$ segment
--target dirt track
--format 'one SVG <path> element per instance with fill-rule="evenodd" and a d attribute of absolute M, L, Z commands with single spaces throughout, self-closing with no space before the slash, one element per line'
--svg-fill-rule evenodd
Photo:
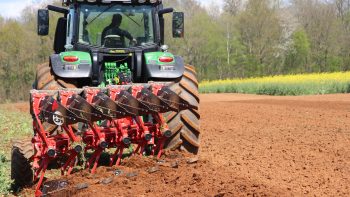
<path fill-rule="evenodd" d="M 350 196 L 350 95 L 338 95 L 295 97 L 277 97 L 221 94 L 221 95 L 201 95 L 202 137 L 202 147 L 198 163 L 188 164 L 185 159 L 178 153 L 171 153 L 166 157 L 167 162 L 156 168 L 156 172 L 150 173 L 146 170 L 158 165 L 151 159 L 145 159 L 131 158 L 125 161 L 126 166 L 118 168 L 124 173 L 118 176 L 112 175 L 115 169 L 99 168 L 98 174 L 93 176 L 85 172 L 81 172 L 69 177 L 68 181 L 72 187 L 79 183 L 88 183 L 90 187 L 78 191 L 76 196 L 224 196 Z M 98 181 L 106 181 L 105 178 L 110 178 L 111 183 L 102 184 Z M 179 168 L 173 168 L 165 165 L 173 165 L 176 160 Z M 72 194 L 77 192 L 72 190 L 65 194 Z"/>

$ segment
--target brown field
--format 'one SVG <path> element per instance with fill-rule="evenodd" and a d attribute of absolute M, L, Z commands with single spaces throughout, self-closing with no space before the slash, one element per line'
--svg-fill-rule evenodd
<path fill-rule="evenodd" d="M 91 175 L 85 171 L 79 172 L 69 177 L 62 177 L 69 182 L 69 188 L 53 196 L 224 196 L 350 196 L 350 95 L 303 96 L 299 97 L 277 97 L 227 94 L 213 95 L 201 95 L 201 115 L 202 145 L 198 162 L 189 164 L 187 160 L 190 156 L 179 153 L 168 153 L 161 165 L 150 158 L 142 158 L 134 157 L 124 160 L 124 166 L 114 168 L 100 167 L 96 175 Z M 76 185 L 80 183 L 88 183 L 87 189 L 76 190 Z M 114 175 L 116 169 L 122 170 L 122 174 L 118 176 Z M 27 190 L 25 194 L 32 191 Z M 22 110 L 23 106 L 19 105 Z"/>

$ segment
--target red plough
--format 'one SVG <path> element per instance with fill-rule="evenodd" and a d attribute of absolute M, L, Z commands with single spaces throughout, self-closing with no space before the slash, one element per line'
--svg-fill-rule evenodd
<path fill-rule="evenodd" d="M 91 173 L 95 173 L 101 154 L 109 149 L 115 149 L 114 154 L 110 154 L 110 165 L 120 165 L 123 155 L 125 149 L 134 148 L 133 154 L 143 155 L 147 152 L 160 158 L 162 154 L 164 144 L 167 138 L 171 137 L 172 133 L 165 121 L 162 114 L 171 111 L 179 111 L 193 108 L 197 109 L 168 88 L 167 84 L 153 83 L 151 84 L 114 86 L 110 86 L 106 88 L 86 88 L 81 90 L 69 89 L 54 91 L 39 91 L 33 90 L 31 93 L 31 111 L 33 118 L 34 136 L 32 140 L 34 146 L 35 154 L 33 160 L 33 165 L 35 172 L 34 177 L 38 182 L 36 188 L 36 196 L 42 195 L 40 190 L 44 177 L 45 173 L 50 163 L 59 159 L 64 161 L 61 165 L 62 174 L 70 174 L 77 162 L 78 155 L 82 152 L 86 153 L 90 151 L 91 155 L 86 163 L 86 167 L 90 169 Z M 44 127 L 43 123 L 57 126 L 59 128 L 50 134 Z"/>

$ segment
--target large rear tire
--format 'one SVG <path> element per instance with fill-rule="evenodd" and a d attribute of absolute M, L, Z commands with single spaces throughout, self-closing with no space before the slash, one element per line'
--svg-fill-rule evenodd
<path fill-rule="evenodd" d="M 51 68 L 48 63 L 43 63 L 45 64 L 38 65 L 36 71 L 36 79 L 34 84 L 34 88 L 38 90 L 57 90 L 61 88 L 77 88 L 77 84 L 74 80 L 64 79 L 57 77 L 53 74 Z"/>
<path fill-rule="evenodd" d="M 174 112 L 166 113 L 164 116 L 171 130 L 173 135 L 169 139 L 166 144 L 166 148 L 173 150 L 179 149 L 185 151 L 195 154 L 197 154 L 199 150 L 200 144 L 200 115 L 198 110 L 192 110 L 188 110 L 182 111 L 178 113 Z M 199 106 L 200 101 L 199 96 L 197 74 L 193 66 L 186 65 L 184 74 L 180 81 L 176 83 L 170 87 L 173 91 L 179 94 L 182 98 L 186 100 L 191 104 L 195 106 Z"/>
<path fill-rule="evenodd" d="M 32 143 L 31 140 L 23 140 L 21 141 L 16 141 L 13 145 L 11 155 L 11 178 L 14 180 L 13 185 L 13 191 L 17 191 L 21 188 L 32 185 L 33 179 L 33 171 L 31 165 L 31 161 L 34 154 L 34 148 Z"/>

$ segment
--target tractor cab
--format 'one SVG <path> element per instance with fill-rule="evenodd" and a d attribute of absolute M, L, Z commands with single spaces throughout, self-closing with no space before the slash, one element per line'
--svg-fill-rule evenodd
<path fill-rule="evenodd" d="M 80 4 L 78 12 L 78 30 L 76 39 L 77 43 L 86 45 L 109 48 L 126 48 L 159 44 L 159 34 L 155 33 L 160 31 L 155 24 L 159 23 L 154 16 L 153 13 L 155 9 L 152 5 L 141 5 L 137 6 L 118 4 L 96 6 L 87 4 Z M 69 38 L 67 43 L 71 43 L 73 39 L 72 37 L 67 37 Z"/>
<path fill-rule="evenodd" d="M 173 12 L 172 8 L 164 8 L 160 0 L 143 0 L 139 1 L 123 0 L 99 0 L 95 1 L 91 0 L 67 0 L 62 4 L 66 7 L 61 7 L 50 5 L 45 9 L 38 10 L 38 35 L 44 36 L 48 35 L 49 27 L 49 17 L 48 10 L 64 14 L 58 22 L 57 27 L 59 32 L 65 32 L 66 48 L 70 45 L 80 44 L 98 47 L 115 48 L 125 48 L 155 44 L 159 45 L 164 44 L 164 19 L 163 15 L 169 13 Z M 106 47 L 104 41 L 106 36 L 111 35 L 119 36 L 117 29 L 122 30 L 129 33 L 137 42 L 130 42 L 124 39 L 125 35 L 121 36 L 122 43 L 116 44 L 118 47 Z M 173 18 L 173 36 L 179 38 L 184 37 L 184 20 L 183 13 L 179 12 L 174 12 Z M 102 32 L 108 27 L 116 31 Z M 56 35 L 56 38 L 62 41 L 63 35 Z M 113 17 L 120 20 L 113 23 Z M 63 22 L 66 27 L 63 28 Z M 56 52 L 60 52 L 58 49 Z"/>
<path fill-rule="evenodd" d="M 181 57 L 176 57 L 167 51 L 168 47 L 164 43 L 164 14 L 173 12 L 173 8 L 163 8 L 162 0 L 94 0 L 65 0 L 62 7 L 50 5 L 45 9 L 38 10 L 38 34 L 42 36 L 48 35 L 49 25 L 49 11 L 53 11 L 64 15 L 58 19 L 55 36 L 54 45 L 55 54 L 49 56 L 53 72 L 60 78 L 90 79 L 92 80 L 79 80 L 85 82 L 80 86 L 92 85 L 96 86 L 110 84 L 118 84 L 119 81 L 115 81 L 111 77 L 107 77 L 106 73 L 110 76 L 120 75 L 120 72 L 110 73 L 122 67 L 128 68 L 123 71 L 130 73 L 128 81 L 144 83 L 151 80 L 156 81 L 172 81 L 182 76 L 184 69 L 183 61 Z M 174 12 L 173 15 L 173 37 L 178 38 L 184 37 L 184 14 L 181 12 Z M 118 62 L 110 69 L 105 66 Z M 72 61 L 65 61 L 67 59 Z"/>

